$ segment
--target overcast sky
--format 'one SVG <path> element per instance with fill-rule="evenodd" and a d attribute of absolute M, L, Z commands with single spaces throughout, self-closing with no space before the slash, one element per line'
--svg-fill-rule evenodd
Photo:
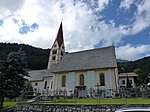
<path fill-rule="evenodd" d="M 71 52 L 89 49 L 95 48 L 99 48 L 109 46 L 113 44 L 116 48 L 116 52 L 117 58 L 125 59 L 130 60 L 135 60 L 146 56 L 150 56 L 150 0 L 0 0 L 0 42 L 22 43 L 31 45 L 35 47 L 46 48 L 51 48 L 57 33 L 61 20 L 62 18 L 63 26 L 64 36 L 66 51 Z"/>

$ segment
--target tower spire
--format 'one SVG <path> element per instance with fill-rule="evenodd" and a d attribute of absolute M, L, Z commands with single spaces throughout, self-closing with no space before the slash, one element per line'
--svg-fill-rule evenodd
<path fill-rule="evenodd" d="M 50 69 L 52 64 L 54 63 L 58 63 L 62 58 L 65 52 L 64 43 L 63 35 L 63 31 L 62 20 L 60 26 L 61 27 L 59 27 L 57 35 L 55 40 L 52 46 L 49 57 L 48 65 L 47 69 Z"/>
<path fill-rule="evenodd" d="M 61 46 L 64 41 L 63 38 L 63 32 L 62 21 L 61 23 L 57 34 L 56 41 L 58 42 L 59 48 Z"/>

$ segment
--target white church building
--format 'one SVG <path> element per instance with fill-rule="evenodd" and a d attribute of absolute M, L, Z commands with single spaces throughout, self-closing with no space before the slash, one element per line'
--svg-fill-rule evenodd
<path fill-rule="evenodd" d="M 114 45 L 112 46 L 101 48 L 92 49 L 81 51 L 69 53 L 65 53 L 65 46 L 63 36 L 63 30 L 62 23 L 61 23 L 55 40 L 50 51 L 48 65 L 47 69 L 43 70 L 30 71 L 29 74 L 30 76 L 28 80 L 30 81 L 34 90 L 40 93 L 44 91 L 51 91 L 51 95 L 55 95 L 54 91 L 59 90 L 66 91 L 70 91 L 74 92 L 74 90 L 79 90 L 79 92 L 84 92 L 91 89 L 91 88 L 95 89 L 99 88 L 103 90 L 114 90 L 110 92 L 105 92 L 107 97 L 107 93 L 110 95 L 113 95 L 113 92 L 116 92 L 118 88 L 118 75 L 116 58 Z M 71 95 L 71 92 L 68 92 L 67 95 Z"/>

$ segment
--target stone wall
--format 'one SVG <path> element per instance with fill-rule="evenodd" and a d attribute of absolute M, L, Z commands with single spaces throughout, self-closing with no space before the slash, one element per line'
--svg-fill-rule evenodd
<path fill-rule="evenodd" d="M 14 112 L 15 106 L 10 106 L 12 107 L 8 107 L 6 108 L 0 109 L 0 112 Z"/>
<path fill-rule="evenodd" d="M 36 104 L 22 103 L 18 103 L 15 108 L 15 112 L 114 112 L 116 109 L 128 107 L 150 107 L 150 104 L 138 105 L 125 105 L 121 104 L 115 105 L 93 105 L 95 104 L 91 105 L 77 104 L 76 105 L 68 104 L 69 105 L 65 104 Z"/>

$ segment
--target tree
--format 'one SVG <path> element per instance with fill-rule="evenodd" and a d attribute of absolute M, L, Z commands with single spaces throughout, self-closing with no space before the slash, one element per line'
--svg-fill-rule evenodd
<path fill-rule="evenodd" d="M 24 90 L 23 88 L 22 96 L 23 100 L 27 98 L 32 98 L 33 96 L 33 88 L 31 83 L 30 82 L 26 82 L 25 85 Z"/>
<path fill-rule="evenodd" d="M 134 73 L 138 74 L 137 81 L 138 85 L 143 85 L 144 81 L 144 79 L 145 79 L 143 74 L 143 70 L 139 68 L 138 68 L 134 70 Z"/>
<path fill-rule="evenodd" d="M 28 91 L 27 92 L 29 91 L 32 92 L 33 90 L 33 88 L 30 82 L 26 82 L 25 84 L 24 91 Z"/>
<path fill-rule="evenodd" d="M 26 78 L 25 80 L 24 76 L 28 76 L 28 73 L 24 70 L 24 67 L 28 66 L 27 65 L 26 60 L 25 62 L 26 57 L 25 52 L 20 49 L 16 52 L 10 52 L 7 57 L 6 61 L 1 63 L 0 70 L 0 108 L 2 108 L 5 96 L 6 97 L 11 99 L 17 97 L 21 94 L 21 91 L 23 90 Z"/>

